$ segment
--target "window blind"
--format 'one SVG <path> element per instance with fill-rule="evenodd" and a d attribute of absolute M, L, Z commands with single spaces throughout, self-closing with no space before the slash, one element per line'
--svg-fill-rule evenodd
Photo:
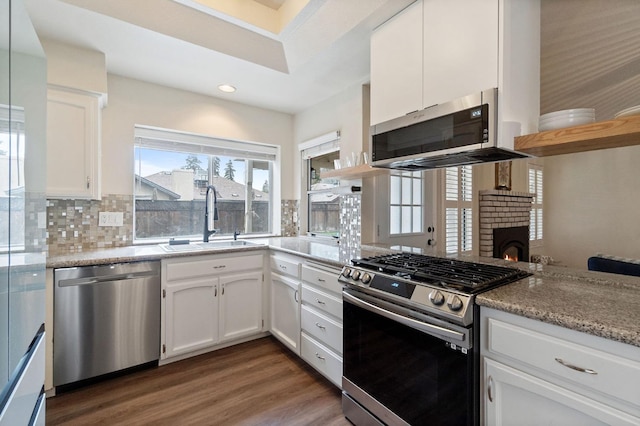
<path fill-rule="evenodd" d="M 246 159 L 274 161 L 280 148 L 274 145 L 217 138 L 209 136 L 141 126 L 135 126 L 135 145 L 142 147 L 167 151 L 184 152 L 217 156 L 224 156 L 237 157 Z"/>

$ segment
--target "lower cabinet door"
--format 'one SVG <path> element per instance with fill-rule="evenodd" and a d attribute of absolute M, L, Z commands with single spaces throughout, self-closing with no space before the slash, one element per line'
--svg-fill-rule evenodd
<path fill-rule="evenodd" d="M 296 354 L 300 355 L 300 301 L 299 294 L 300 282 L 295 279 L 272 273 L 271 278 L 271 332 L 275 337 L 292 350 Z"/>
<path fill-rule="evenodd" d="M 169 284 L 166 288 L 165 309 L 165 332 L 166 352 L 163 357 L 171 357 L 215 345 L 218 341 L 218 300 L 219 294 L 218 277 L 210 278 L 191 279 Z"/>
<path fill-rule="evenodd" d="M 525 426 L 549 425 L 578 426 L 605 425 L 640 425 L 640 419 L 556 385 L 490 359 L 484 358 L 484 402 L 485 424 L 500 426 L 518 425 Z"/>
<path fill-rule="evenodd" d="M 262 271 L 220 276 L 220 342 L 239 338 L 259 333 L 262 329 Z"/>
<path fill-rule="evenodd" d="M 312 366 L 337 386 L 341 388 L 342 384 L 342 358 L 331 350 L 307 335 L 303 331 L 301 339 L 301 357 Z"/>

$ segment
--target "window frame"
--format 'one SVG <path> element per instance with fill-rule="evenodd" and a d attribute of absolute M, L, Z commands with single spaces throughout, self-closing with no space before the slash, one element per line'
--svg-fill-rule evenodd
<path fill-rule="evenodd" d="M 271 187 L 268 193 L 268 207 L 267 232 L 253 233 L 246 234 L 253 237 L 268 236 L 276 235 L 276 219 L 280 217 L 276 212 L 275 204 L 280 204 L 279 191 L 272 190 L 277 184 L 274 180 L 274 170 L 278 167 L 280 159 L 280 148 L 274 145 L 248 141 L 244 141 L 221 138 L 205 135 L 147 126 L 135 125 L 133 151 L 139 148 L 159 150 L 169 152 L 207 156 L 207 182 L 211 182 L 213 175 L 211 165 L 215 156 L 242 159 L 247 167 L 255 161 L 269 162 L 268 177 Z M 136 156 L 134 153 L 133 194 L 133 244 L 146 244 L 166 241 L 169 238 L 182 238 L 194 241 L 201 240 L 201 235 L 185 235 L 142 237 L 136 237 L 136 186 L 139 181 Z M 232 233 L 214 235 L 209 239 L 229 239 Z M 221 176 L 223 165 L 221 164 Z M 247 185 L 246 181 L 242 184 Z"/>
<path fill-rule="evenodd" d="M 423 171 L 413 171 L 391 170 L 389 176 L 389 207 L 388 211 L 389 219 L 388 227 L 389 237 L 397 237 L 421 235 L 424 234 L 424 189 L 425 181 Z M 403 232 L 403 208 L 408 208 L 411 214 L 410 220 L 411 224 L 409 232 Z M 399 232 L 392 232 L 392 215 L 391 211 L 395 207 L 399 208 L 400 212 L 398 215 L 399 223 Z M 394 178 L 398 178 L 400 194 L 394 195 Z M 415 202 L 416 189 L 414 185 L 417 180 L 420 185 L 418 193 L 420 197 L 419 202 Z M 419 229 L 414 228 L 416 215 L 420 219 Z M 409 182 L 410 187 L 406 193 L 405 190 L 404 182 Z M 399 202 L 394 202 L 395 198 Z"/>
<path fill-rule="evenodd" d="M 443 236 L 446 254 L 453 254 L 472 253 L 474 249 L 474 217 L 476 213 L 474 211 L 475 196 L 474 191 L 474 174 L 472 165 L 463 165 L 465 166 L 448 167 L 443 169 L 442 174 L 442 210 L 444 230 Z M 450 241 L 449 230 L 452 224 L 447 216 L 448 211 L 455 213 L 456 225 L 456 232 L 455 251 L 451 249 L 452 242 Z M 451 198 L 453 190 L 447 186 L 453 184 L 449 179 L 452 174 L 454 169 L 456 170 L 455 191 L 455 199 Z"/>
<path fill-rule="evenodd" d="M 332 240 L 339 238 L 340 230 L 339 228 L 336 235 L 329 235 L 312 231 L 311 216 L 311 197 L 326 194 L 333 194 L 337 195 L 341 192 L 340 187 L 340 179 L 336 179 L 337 183 L 334 187 L 323 189 L 311 189 L 312 182 L 311 159 L 334 153 L 338 153 L 338 160 L 340 156 L 340 131 L 333 131 L 300 143 L 298 146 L 300 152 L 302 188 L 304 200 L 303 214 L 305 218 L 304 222 L 305 226 L 304 232 L 307 236 L 321 239 Z"/>
<path fill-rule="evenodd" d="M 542 164 L 529 162 L 527 166 L 527 182 L 530 194 L 535 194 L 532 200 L 530 219 L 530 224 L 529 241 L 530 247 L 541 247 L 544 243 L 544 168 Z M 536 175 L 532 183 L 532 174 Z M 531 237 L 535 234 L 535 238 Z"/>

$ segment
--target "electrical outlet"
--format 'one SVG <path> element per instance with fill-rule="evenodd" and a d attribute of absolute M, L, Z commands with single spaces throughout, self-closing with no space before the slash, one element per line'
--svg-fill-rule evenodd
<path fill-rule="evenodd" d="M 123 226 L 123 212 L 99 212 L 99 221 L 98 226 Z"/>

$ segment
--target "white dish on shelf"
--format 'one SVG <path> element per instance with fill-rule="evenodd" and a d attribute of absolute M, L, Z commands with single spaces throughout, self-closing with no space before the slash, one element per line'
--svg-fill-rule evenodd
<path fill-rule="evenodd" d="M 540 120 L 552 119 L 559 117 L 568 117 L 580 115 L 580 116 L 585 115 L 595 116 L 595 108 L 574 108 L 576 109 L 571 109 L 552 112 L 544 114 L 540 116 Z"/>
<path fill-rule="evenodd" d="M 539 119 L 539 131 L 544 131 L 557 129 L 591 123 L 595 122 L 595 110 L 592 108 L 580 108 L 576 109 L 572 109 L 554 112 L 542 115 Z"/>
<path fill-rule="evenodd" d="M 539 131 L 545 131 L 558 129 L 592 123 L 595 122 L 595 118 L 588 116 L 574 116 L 572 117 L 559 117 L 555 119 L 550 119 L 543 122 L 539 123 Z"/>
<path fill-rule="evenodd" d="M 627 117 L 627 116 L 640 115 L 640 105 L 637 105 L 620 111 L 614 115 L 614 118 Z"/>

